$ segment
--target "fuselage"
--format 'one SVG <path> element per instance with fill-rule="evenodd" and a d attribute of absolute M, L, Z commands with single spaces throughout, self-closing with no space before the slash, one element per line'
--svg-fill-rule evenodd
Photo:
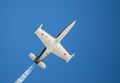
<path fill-rule="evenodd" d="M 64 49 L 64 47 L 61 45 L 62 44 L 56 41 L 56 38 L 55 38 L 43 30 L 44 29 L 38 28 L 39 30 L 36 30 L 39 31 L 39 36 L 42 42 L 48 50 L 49 49 L 51 52 L 54 53 L 55 55 L 57 55 L 65 60 L 68 60 L 70 57 L 68 57 L 69 56 L 71 55 Z M 59 56 L 59 55 L 62 55 L 62 56 Z M 67 57 L 66 56 L 67 56 Z"/>

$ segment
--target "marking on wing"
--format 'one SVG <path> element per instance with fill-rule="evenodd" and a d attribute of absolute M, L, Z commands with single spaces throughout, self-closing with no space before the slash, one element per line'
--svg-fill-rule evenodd
<path fill-rule="evenodd" d="M 44 33 L 41 34 L 44 35 Z"/>
<path fill-rule="evenodd" d="M 43 33 L 42 33 L 41 34 L 41 35 L 47 38 L 49 37 L 45 34 Z"/>
<path fill-rule="evenodd" d="M 66 56 L 66 53 L 64 53 L 64 56 Z"/>

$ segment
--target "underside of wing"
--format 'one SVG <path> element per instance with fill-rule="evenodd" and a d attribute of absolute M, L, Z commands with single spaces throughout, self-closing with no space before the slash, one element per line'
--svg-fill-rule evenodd
<path fill-rule="evenodd" d="M 42 34 L 43 30 L 41 28 L 41 24 L 40 27 L 33 33 L 35 34 L 39 37 L 38 38 L 42 41 L 43 45 L 45 41 L 43 37 L 42 38 Z"/>
<path fill-rule="evenodd" d="M 74 21 L 70 24 L 58 35 L 56 40 L 58 41 L 56 42 L 60 42 L 66 35 L 72 28 L 76 22 L 77 21 Z"/>
<path fill-rule="evenodd" d="M 59 43 L 57 47 L 56 45 L 56 48 L 52 50 L 52 53 L 56 55 L 61 58 L 67 62 L 69 62 L 73 56 L 74 55 L 70 55 L 63 47 L 63 45 L 62 47 Z"/>
<path fill-rule="evenodd" d="M 74 55 L 73 53 L 73 55 L 69 55 L 69 53 L 65 52 L 67 53 L 63 53 L 63 54 L 57 51 L 54 51 L 53 54 L 54 54 L 66 61 L 67 64 L 70 60 L 71 60 Z"/>

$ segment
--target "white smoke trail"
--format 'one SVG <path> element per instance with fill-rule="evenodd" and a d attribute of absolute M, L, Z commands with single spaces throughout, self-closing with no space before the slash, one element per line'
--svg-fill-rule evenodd
<path fill-rule="evenodd" d="M 32 71 L 34 69 L 35 65 L 36 64 L 32 64 L 20 77 L 14 82 L 17 83 L 22 83 Z"/>

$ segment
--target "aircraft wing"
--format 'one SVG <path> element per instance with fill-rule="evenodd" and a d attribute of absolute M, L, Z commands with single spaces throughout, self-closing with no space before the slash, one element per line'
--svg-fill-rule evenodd
<path fill-rule="evenodd" d="M 77 21 L 74 21 L 66 27 L 58 36 L 56 40 L 58 41 L 56 42 L 60 42 L 66 35 L 71 29 L 74 25 L 76 22 Z"/>
<path fill-rule="evenodd" d="M 39 28 L 33 33 L 36 34 L 38 37 L 42 42 L 44 45 L 44 40 L 41 35 L 41 29 L 42 31 L 41 27 L 42 29 L 42 23 Z"/>
<path fill-rule="evenodd" d="M 74 55 L 75 54 L 70 55 L 64 48 L 64 47 L 59 44 L 60 45 L 56 46 L 57 48 L 56 49 L 52 49 L 52 53 L 56 55 L 64 60 L 68 63 L 72 58 Z"/>

